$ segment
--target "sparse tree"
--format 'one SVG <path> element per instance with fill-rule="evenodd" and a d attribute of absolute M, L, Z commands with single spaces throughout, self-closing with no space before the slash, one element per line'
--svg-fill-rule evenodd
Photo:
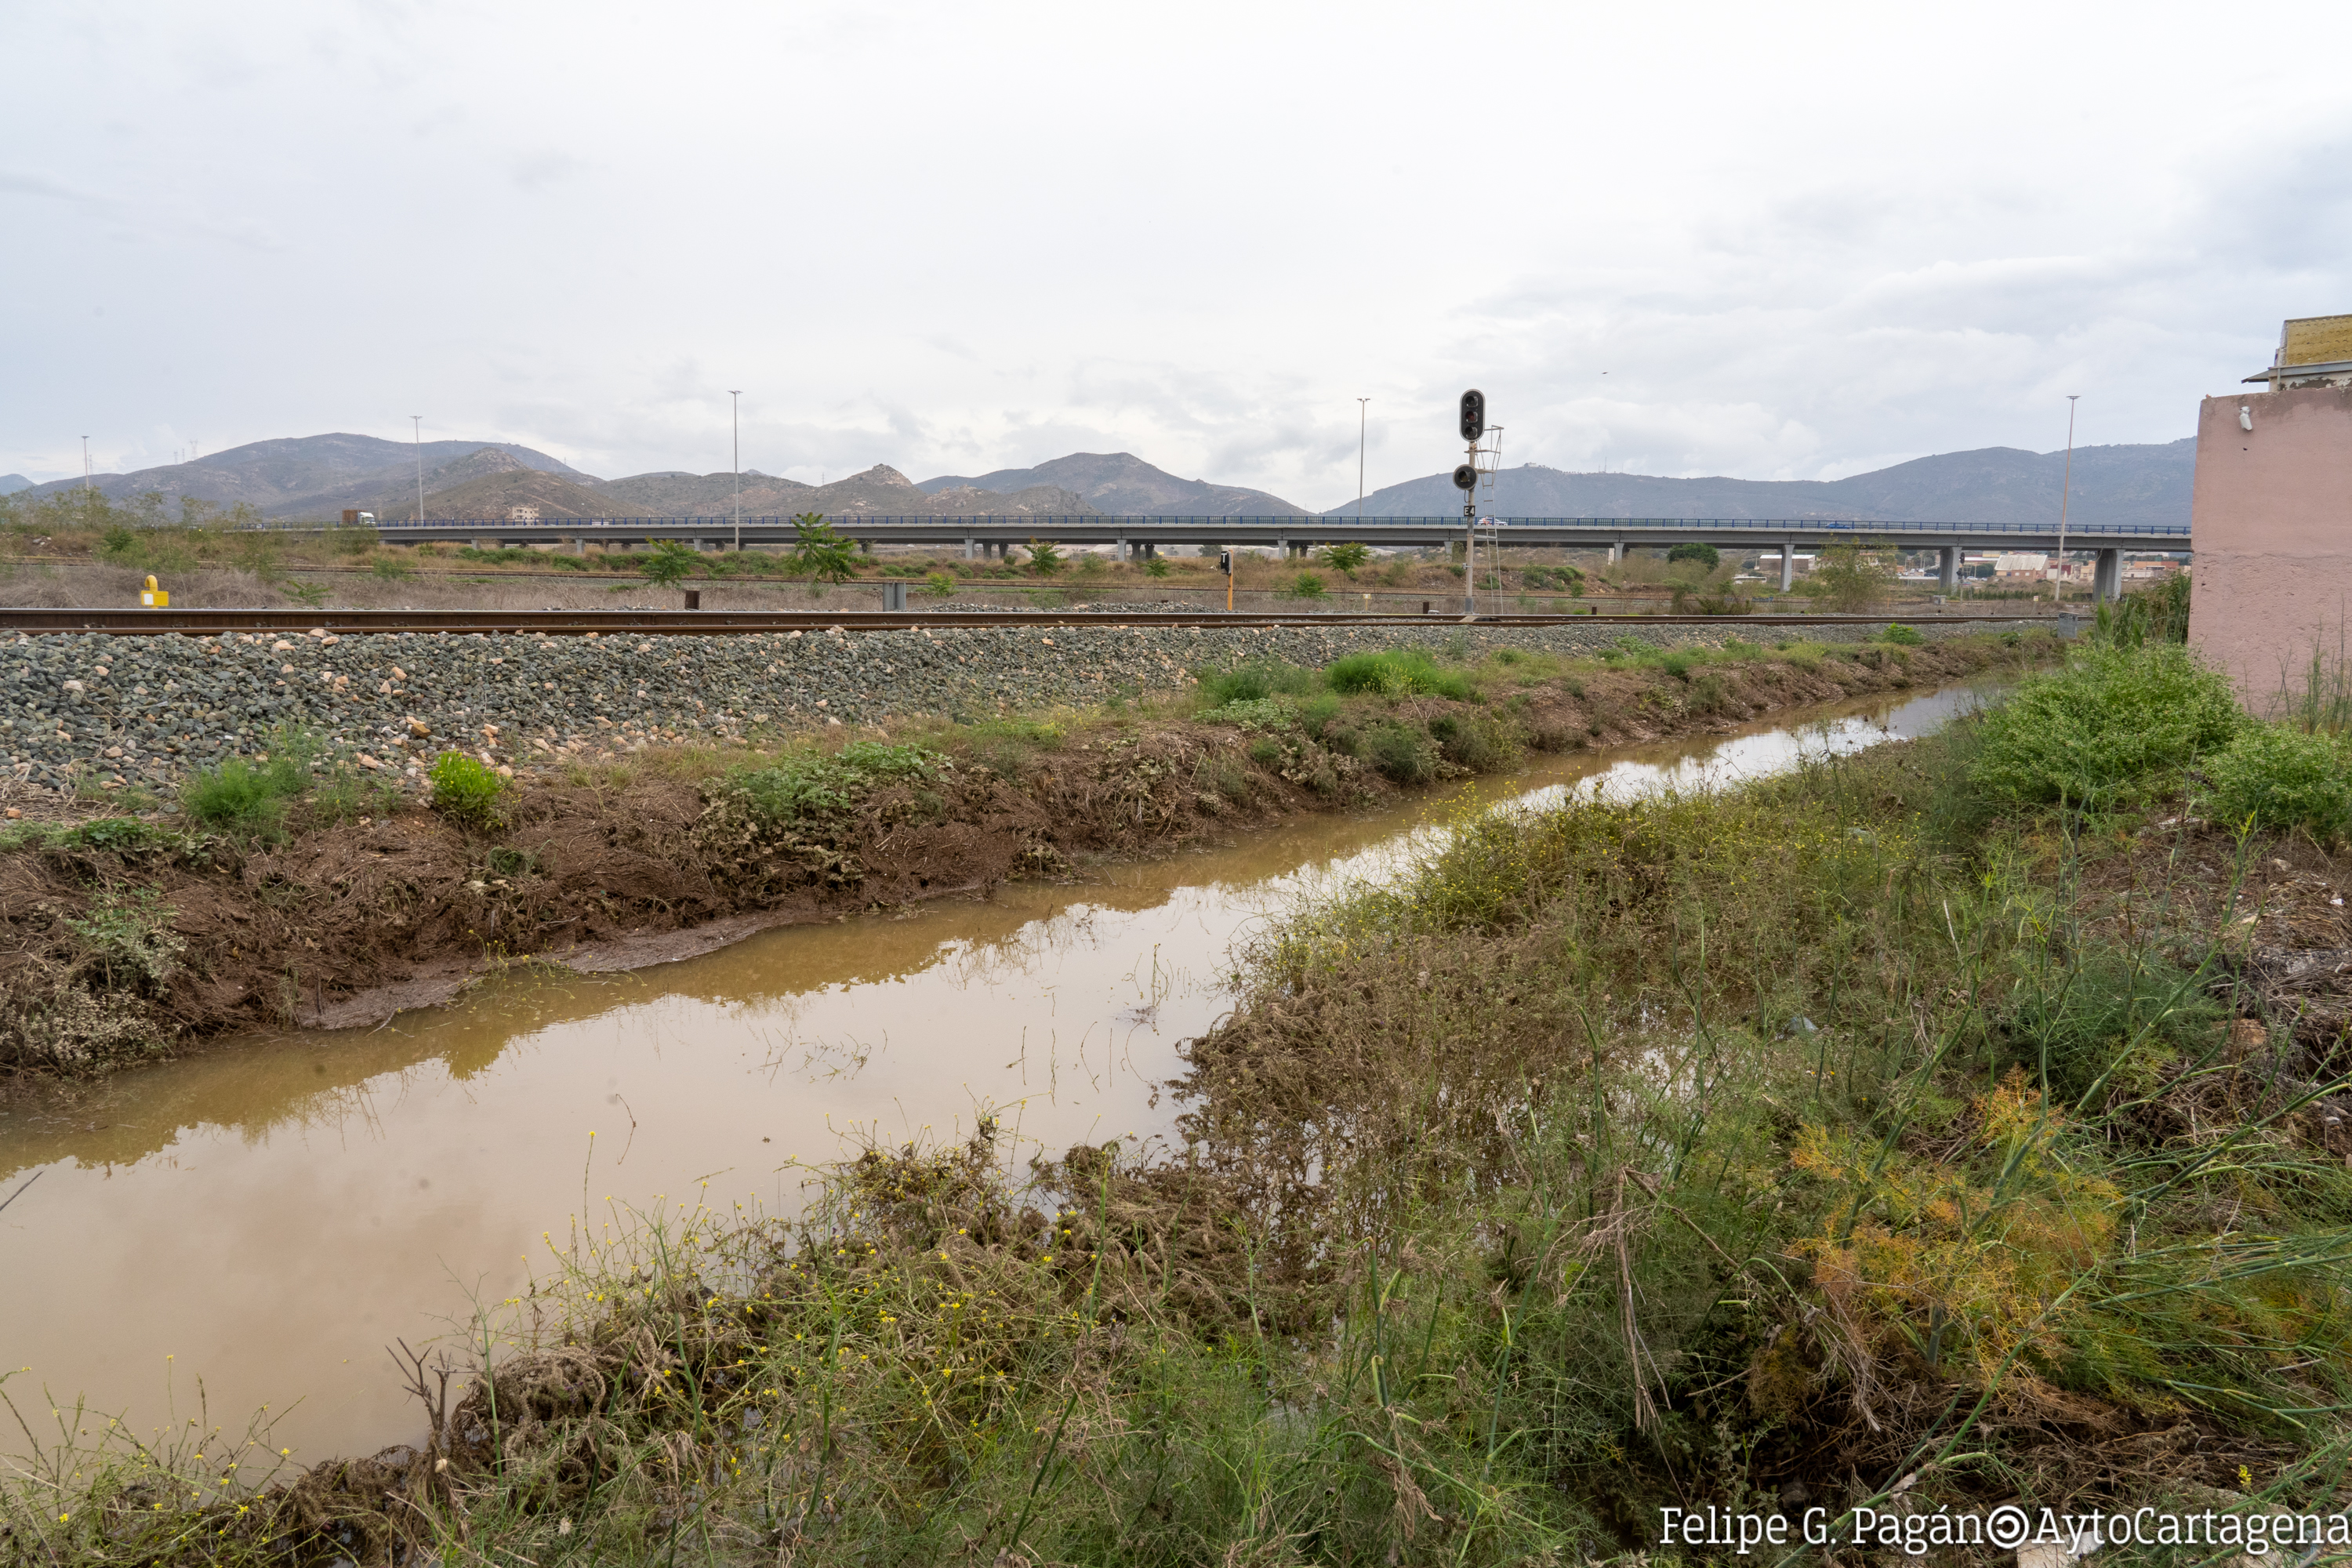
<path fill-rule="evenodd" d="M 1861 613 L 1881 603 L 1896 573 L 1886 552 L 1850 540 L 1827 546 L 1817 558 L 1809 580 L 1816 595 L 1827 600 L 1832 610 L 1847 613 Z"/>
<path fill-rule="evenodd" d="M 834 585 L 856 575 L 856 546 L 840 536 L 820 513 L 811 512 L 793 517 L 796 539 L 790 555 L 794 566 L 817 582 Z"/>
<path fill-rule="evenodd" d="M 1052 542 L 1033 539 L 1025 545 L 1029 552 L 1031 569 L 1039 576 L 1051 576 L 1061 571 L 1067 563 L 1057 546 Z"/>
<path fill-rule="evenodd" d="M 641 572 L 651 584 L 663 588 L 674 588 L 697 569 L 696 552 L 679 541 L 666 540 L 657 542 L 639 563 Z"/>
<path fill-rule="evenodd" d="M 1367 564 L 1370 557 L 1370 547 L 1362 542 L 1350 541 L 1327 545 L 1318 550 L 1318 557 L 1324 564 L 1338 571 L 1349 581 L 1353 581 L 1356 573 Z"/>

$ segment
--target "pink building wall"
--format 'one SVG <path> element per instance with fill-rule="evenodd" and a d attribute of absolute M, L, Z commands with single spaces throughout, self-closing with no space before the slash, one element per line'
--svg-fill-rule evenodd
<path fill-rule="evenodd" d="M 2192 586 L 2190 643 L 2209 662 L 2229 672 L 2249 709 L 2261 713 L 2274 708 L 2284 689 L 2298 690 L 2315 648 L 2352 651 L 2352 388 L 2311 388 L 2205 398 L 2200 405 L 2192 504 Z M 2251 418 L 2252 430 L 2242 427 L 2241 409 Z"/>

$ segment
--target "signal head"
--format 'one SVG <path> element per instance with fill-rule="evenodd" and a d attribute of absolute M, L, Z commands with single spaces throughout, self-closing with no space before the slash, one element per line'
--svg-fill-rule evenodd
<path fill-rule="evenodd" d="M 1460 399 L 1459 427 L 1462 439 L 1474 443 L 1482 438 L 1486 426 L 1486 411 L 1484 393 L 1476 389 L 1464 391 Z"/>

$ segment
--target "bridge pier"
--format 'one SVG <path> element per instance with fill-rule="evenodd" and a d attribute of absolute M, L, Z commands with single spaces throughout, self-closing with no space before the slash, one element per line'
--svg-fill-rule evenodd
<path fill-rule="evenodd" d="M 1783 541 L 1780 549 L 1780 594 L 1786 595 L 1791 592 L 1793 586 L 1794 541 Z"/>
<path fill-rule="evenodd" d="M 1938 575 L 1941 591 L 1948 596 L 1957 594 L 1958 578 L 1959 546 L 1942 546 L 1938 552 Z"/>
<path fill-rule="evenodd" d="M 1609 547 L 1608 561 L 1611 565 L 1620 564 L 1623 560 L 1626 544 L 1622 538 L 1612 542 Z"/>
<path fill-rule="evenodd" d="M 2094 577 L 2094 596 L 2095 602 L 2112 602 L 2119 598 L 2121 580 L 2121 554 L 2120 548 L 2103 548 L 2097 552 Z"/>
<path fill-rule="evenodd" d="M 971 536 L 967 535 L 962 542 L 962 558 L 967 561 L 973 560 L 975 552 L 975 542 Z"/>

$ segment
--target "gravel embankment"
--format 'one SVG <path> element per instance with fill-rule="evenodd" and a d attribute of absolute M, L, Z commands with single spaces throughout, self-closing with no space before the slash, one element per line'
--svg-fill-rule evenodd
<path fill-rule="evenodd" d="M 265 750 L 273 725 L 302 723 L 331 738 L 336 752 L 386 774 L 414 775 L 431 754 L 454 744 L 520 769 L 668 741 L 725 739 L 753 730 L 849 723 L 920 713 L 964 718 L 1105 700 L 1118 694 L 1184 684 L 1192 669 L 1265 658 L 1318 666 L 1351 651 L 1413 645 L 1481 651 L 1505 646 L 1588 653 L 1629 637 L 1665 646 L 1717 645 L 1742 635 L 1741 626 L 1469 627 L 1441 622 L 1427 628 L 1002 627 L 662 637 L 415 635 L 156 637 L 43 634 L 0 648 L 0 750 L 9 778 L 55 790 L 90 772 L 104 786 L 169 784 L 192 766 Z M 1866 638 L 1875 628 L 1854 626 L 1805 629 L 1815 639 Z M 1986 623 L 1947 628 L 1922 626 L 1928 637 L 1995 629 Z"/>

